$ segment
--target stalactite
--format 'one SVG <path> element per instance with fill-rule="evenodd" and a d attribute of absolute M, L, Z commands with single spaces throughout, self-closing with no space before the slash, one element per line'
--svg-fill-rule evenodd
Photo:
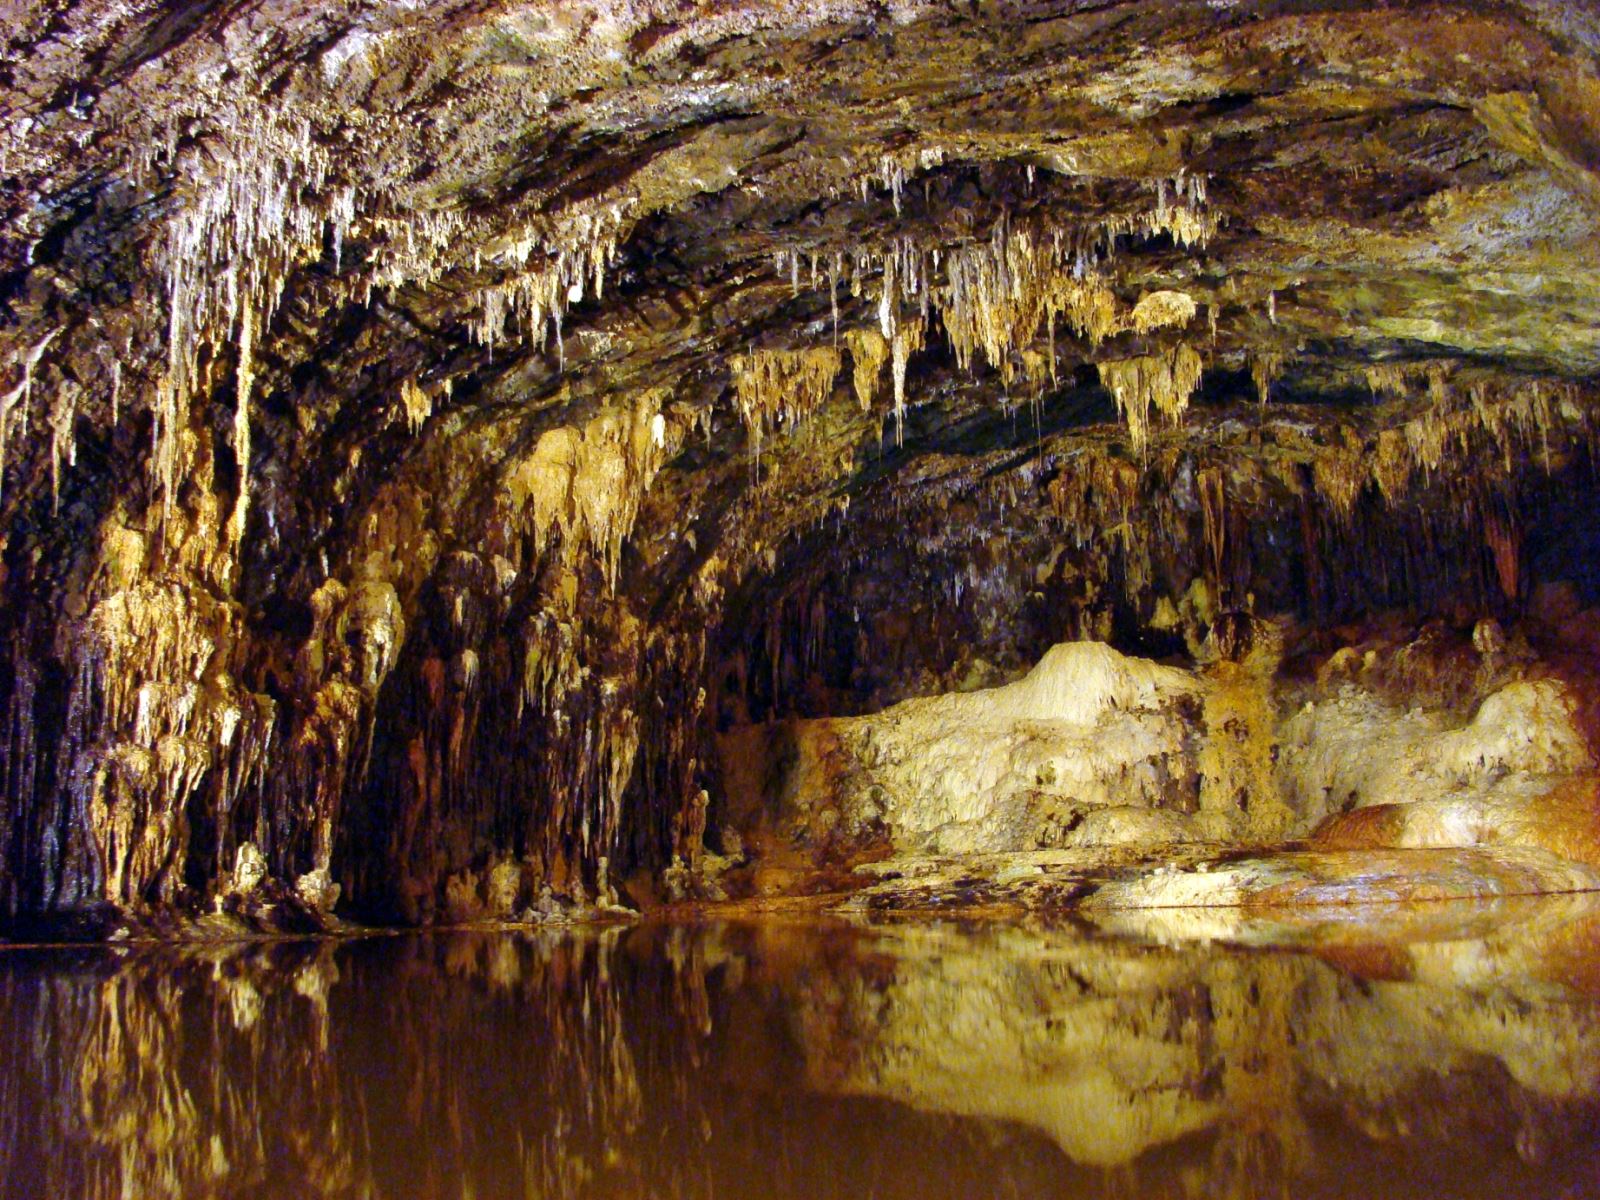
<path fill-rule="evenodd" d="M 211 776 L 217 810 L 227 812 L 237 786 L 264 769 L 275 709 L 270 701 L 233 686 L 217 665 L 238 637 L 237 615 L 220 602 L 191 595 L 177 584 L 143 581 L 109 595 L 91 611 L 86 626 L 86 647 L 74 688 L 83 725 L 74 749 L 86 757 L 89 823 L 104 866 L 106 899 L 123 904 L 171 898 L 180 883 L 189 841 L 185 809 L 192 794 Z"/>
<path fill-rule="evenodd" d="M 1196 473 L 1196 484 L 1199 492 L 1203 519 L 1204 540 L 1207 548 L 1212 586 L 1220 600 L 1225 602 L 1227 597 L 1226 555 L 1228 550 L 1226 497 L 1222 470 L 1214 469 L 1202 469 Z"/>
<path fill-rule="evenodd" d="M 1520 593 L 1521 579 L 1521 536 L 1513 520 L 1501 512 L 1498 507 L 1486 503 L 1483 507 L 1483 536 L 1490 550 L 1495 570 L 1495 577 L 1501 593 L 1508 600 L 1515 600 Z"/>
<path fill-rule="evenodd" d="M 235 557 L 242 545 L 248 513 L 250 478 L 250 398 L 255 376 L 255 360 L 256 317 L 252 300 L 247 296 L 242 302 L 237 350 L 236 407 L 233 428 L 233 442 L 238 471 L 238 491 L 228 527 L 228 544 Z"/>
<path fill-rule="evenodd" d="M 1186 248 L 1203 248 L 1218 228 L 1217 218 L 1206 211 L 1207 183 L 1203 175 L 1181 172 L 1172 179 L 1159 179 L 1155 181 L 1157 200 L 1155 208 L 1135 219 L 1131 227 L 1152 236 L 1164 233 L 1169 234 L 1177 245 Z"/>
<path fill-rule="evenodd" d="M 433 400 L 425 390 L 413 379 L 408 378 L 402 383 L 400 393 L 400 404 L 410 432 L 414 435 L 420 431 L 433 411 Z"/>
<path fill-rule="evenodd" d="M 903 322 L 895 332 L 891 344 L 894 406 L 897 445 L 903 444 L 906 373 L 910 356 L 922 347 L 926 324 L 921 318 L 915 318 Z"/>
<path fill-rule="evenodd" d="M 1201 247 L 1215 229 L 1215 221 L 1204 214 L 1205 184 L 1201 176 L 1181 174 L 1174 180 L 1161 180 L 1155 210 L 1132 217 L 1111 217 L 1095 226 L 1075 230 L 1017 225 L 1005 214 L 995 223 L 987 240 L 949 248 L 922 246 L 903 236 L 882 249 L 858 249 L 852 256 L 851 294 L 860 295 L 863 274 L 879 270 L 878 315 L 883 339 L 893 342 L 902 310 L 915 304 L 924 320 L 936 308 L 958 363 L 967 370 L 979 350 L 1009 388 L 1014 379 L 1017 355 L 1044 332 L 1049 336 L 1049 370 L 1055 378 L 1055 327 L 1060 321 L 1093 346 L 1124 328 L 1143 333 L 1190 322 L 1198 311 L 1193 298 L 1180 291 L 1157 291 L 1146 296 L 1125 316 L 1119 313 L 1115 295 L 1094 269 L 1097 245 L 1109 257 L 1119 236 L 1169 234 L 1183 247 Z M 798 252 L 781 249 L 773 260 L 780 275 L 787 272 L 793 292 L 799 292 Z M 837 329 L 837 269 L 829 274 L 831 308 Z M 942 283 L 932 273 L 942 267 Z"/>
<path fill-rule="evenodd" d="M 20 377 L 11 390 L 0 396 L 0 496 L 2 496 L 10 427 L 14 414 L 20 415 L 25 421 L 31 399 L 34 373 L 47 348 L 61 334 L 61 328 L 57 327 L 48 331 L 19 356 Z"/>
<path fill-rule="evenodd" d="M 1377 434 L 1372 462 L 1372 476 L 1386 502 L 1392 505 L 1402 500 L 1407 494 L 1412 483 L 1415 463 L 1404 429 L 1384 429 Z"/>
<path fill-rule="evenodd" d="M 1056 320 L 1063 320 L 1078 334 L 1094 344 L 1113 333 L 1118 324 L 1115 297 L 1098 277 L 1085 273 L 1083 251 L 1057 231 L 1042 235 L 1001 220 L 995 226 L 988 242 L 952 250 L 944 262 L 948 284 L 935 297 L 947 337 L 959 364 L 966 370 L 979 349 L 1008 386 L 1013 376 L 1013 353 L 1034 341 L 1047 326 L 1052 334 Z"/>
<path fill-rule="evenodd" d="M 1402 398 L 1407 394 L 1414 380 L 1426 377 L 1427 365 L 1410 363 L 1400 364 L 1386 362 L 1369 365 L 1363 369 L 1363 375 L 1374 398 Z"/>
<path fill-rule="evenodd" d="M 1263 405 L 1267 404 L 1273 384 L 1281 377 L 1285 361 L 1285 356 L 1275 352 L 1263 352 L 1252 355 L 1250 362 L 1251 376 L 1256 390 L 1258 402 Z"/>
<path fill-rule="evenodd" d="M 1152 406 L 1174 425 L 1180 424 L 1192 394 L 1199 385 L 1203 369 L 1201 356 L 1185 343 L 1178 343 L 1171 351 L 1124 360 L 1102 362 L 1097 365 L 1102 382 L 1112 394 L 1126 422 L 1135 447 L 1142 452 L 1149 440 L 1149 414 Z"/>
<path fill-rule="evenodd" d="M 233 118 L 216 153 L 188 152 L 182 163 L 187 200 L 169 219 L 164 241 L 155 250 L 155 266 L 165 281 L 167 308 L 167 364 L 150 404 L 155 417 L 151 469 L 167 514 L 177 482 L 177 439 L 188 422 L 190 405 L 206 391 L 202 357 L 234 338 L 239 359 L 240 405 L 247 410 L 255 344 L 260 328 L 271 321 L 291 265 L 321 256 L 325 231 L 348 210 L 344 201 L 332 208 L 320 197 L 331 163 L 306 117 L 286 106 L 252 106 Z"/>
<path fill-rule="evenodd" d="M 845 340 L 852 358 L 854 391 L 863 412 L 870 411 L 884 363 L 888 360 L 890 353 L 889 344 L 878 330 L 869 327 L 846 332 Z"/>
<path fill-rule="evenodd" d="M 1186 326 L 1197 313 L 1196 303 L 1188 294 L 1179 291 L 1163 290 L 1142 295 L 1128 316 L 1127 326 L 1139 334 L 1146 334 L 1162 328 Z"/>
<path fill-rule="evenodd" d="M 1355 453 L 1344 450 L 1332 450 L 1316 455 L 1312 464 L 1314 490 L 1327 501 L 1340 520 L 1347 525 L 1352 520 L 1356 505 L 1369 477 L 1369 469 Z"/>
<path fill-rule="evenodd" d="M 484 288 L 480 294 L 480 314 L 471 327 L 475 340 L 491 349 L 506 340 L 510 321 L 514 318 L 528 338 L 537 343 L 553 333 L 562 365 L 565 360 L 563 325 L 565 313 L 591 290 L 597 300 L 603 297 L 606 271 L 615 260 L 618 246 L 632 228 L 625 214 L 628 203 L 610 202 L 567 212 L 549 226 L 526 230 L 512 239 L 498 257 L 515 273 L 507 281 Z M 537 254 L 543 259 L 542 266 L 527 270 L 526 263 Z"/>
<path fill-rule="evenodd" d="M 63 465 L 76 465 L 76 442 L 75 427 L 78 411 L 79 385 L 71 380 L 63 380 L 55 390 L 47 417 L 50 434 L 51 496 L 53 508 L 59 508 L 60 486 Z"/>
<path fill-rule="evenodd" d="M 830 346 L 795 351 L 761 350 L 734 357 L 731 363 L 735 394 L 741 417 L 750 436 L 754 455 L 759 456 L 763 440 L 769 430 L 784 422 L 794 427 L 827 400 L 842 366 L 842 359 L 838 351 Z"/>
<path fill-rule="evenodd" d="M 665 387 L 646 390 L 630 404 L 605 410 L 581 430 L 563 426 L 543 433 L 532 453 L 514 464 L 507 474 L 507 488 L 513 508 L 529 528 L 537 552 L 543 554 L 555 530 L 559 532 L 570 563 L 581 553 L 592 551 L 600 557 L 609 586 L 615 588 L 623 546 L 638 516 L 639 504 L 682 433 L 658 410 L 672 389 Z"/>

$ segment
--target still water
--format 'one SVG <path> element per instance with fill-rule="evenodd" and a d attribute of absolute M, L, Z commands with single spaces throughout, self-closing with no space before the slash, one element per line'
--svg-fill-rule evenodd
<path fill-rule="evenodd" d="M 1567 898 L 1485 912 L 1441 909 L 1403 924 L 1234 929 L 1232 946 L 1151 919 L 1119 931 L 922 922 L 871 926 L 774 921 L 566 932 L 428 934 L 226 948 L 0 951 L 0 1193 L 7 1197 L 808 1197 L 1600 1197 L 1600 916 L 1593 901 Z"/>

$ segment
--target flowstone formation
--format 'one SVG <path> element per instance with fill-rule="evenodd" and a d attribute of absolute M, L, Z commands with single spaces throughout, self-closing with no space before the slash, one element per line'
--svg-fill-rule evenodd
<path fill-rule="evenodd" d="M 1600 312 L 1600 9 L 1590 2 L 975 4 L 638 0 L 218 7 L 24 0 L 8 21 L 0 128 L 0 916 L 7 932 L 321 928 L 340 921 L 550 920 L 751 891 L 879 888 L 855 868 L 884 857 L 1097 852 L 1137 883 L 1172 845 L 1261 849 L 1304 837 L 1310 855 L 1512 853 L 1539 888 L 1594 867 L 1590 644 Z M 1427 679 L 1385 666 L 1428 638 L 1477 654 L 1470 682 L 1448 663 Z M 785 779 L 814 760 L 833 773 L 805 816 Z"/>

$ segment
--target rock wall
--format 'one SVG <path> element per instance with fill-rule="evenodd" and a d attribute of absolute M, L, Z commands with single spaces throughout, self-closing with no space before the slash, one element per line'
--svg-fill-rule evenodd
<path fill-rule="evenodd" d="M 1057 642 L 1094 639 L 1146 657 L 1197 652 L 1223 614 L 1242 611 L 1337 623 L 1388 608 L 1511 619 L 1540 580 L 1570 579 L 1591 601 L 1600 275 L 1594 263 L 1600 28 L 1581 5 L 1276 3 L 1229 10 L 1175 0 L 952 11 L 913 3 L 727 4 L 688 13 L 656 0 L 587 0 L 560 12 L 505 0 L 360 11 L 304 0 L 246 9 L 23 1 L 13 19 L 15 69 L 0 74 L 0 911 L 9 929 L 41 915 L 230 914 L 247 924 L 318 924 L 327 911 L 407 922 L 593 901 L 699 854 L 726 801 L 715 736 L 769 717 L 861 715 L 913 697 L 1013 682 Z M 1246 679 L 1208 691 L 1200 721 L 1255 729 L 1266 719 Z M 1237 792 L 1271 765 L 1256 754 L 1193 768 Z"/>
<path fill-rule="evenodd" d="M 1216 625 L 1206 647 L 1214 661 L 1193 671 L 1129 657 L 1094 641 L 1058 644 L 1020 681 L 1002 687 L 914 700 L 866 716 L 792 721 L 736 728 L 721 738 L 729 821 L 743 846 L 777 844 L 826 860 L 878 863 L 872 873 L 883 878 L 896 859 L 1016 856 L 1025 874 L 1030 852 L 1098 847 L 1136 848 L 1155 861 L 1178 843 L 1208 842 L 1228 850 L 1309 837 L 1318 850 L 1526 847 L 1578 864 L 1600 865 L 1600 776 L 1586 716 L 1598 694 L 1592 664 L 1563 671 L 1487 620 L 1466 636 L 1433 622 L 1404 642 L 1382 634 L 1285 665 L 1283 627 L 1239 616 Z M 1209 875 L 1169 890 L 1171 903 L 1232 903 L 1219 897 L 1225 881 Z M 1559 662 L 1562 635 L 1546 627 L 1536 631 Z M 1418 886 L 1429 869 L 1417 860 Z"/>

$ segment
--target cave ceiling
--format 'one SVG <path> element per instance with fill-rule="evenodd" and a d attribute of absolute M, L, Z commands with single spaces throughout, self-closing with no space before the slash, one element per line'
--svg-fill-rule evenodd
<path fill-rule="evenodd" d="M 1590 3 L 1114 2 L 923 4 L 892 2 L 188 3 L 23 0 L 10 6 L 0 78 L 0 581 L 15 660 L 58 664 L 27 701 L 69 749 L 44 780 L 9 767 L 14 847 L 78 822 L 121 750 L 157 736 L 203 742 L 204 768 L 124 763 L 127 788 L 231 797 L 253 792 L 273 870 L 325 869 L 343 839 L 395 834 L 381 811 L 365 827 L 330 798 L 388 784 L 438 791 L 416 756 L 471 760 L 471 722 L 411 737 L 443 695 L 493 688 L 493 707 L 543 709 L 546 724 L 525 754 L 563 788 L 611 795 L 595 812 L 559 799 L 510 833 L 505 783 L 444 858 L 465 861 L 489 839 L 613 838 L 623 790 L 695 791 L 708 629 L 723 604 L 777 605 L 784 571 L 803 578 L 822 533 L 854 530 L 856 554 L 892 546 L 900 514 L 930 502 L 949 526 L 983 524 L 953 503 L 991 484 L 1043 486 L 1092 459 L 1101 482 L 1160 463 L 1178 506 L 1199 513 L 1183 454 L 1234 465 L 1233 491 L 1292 488 L 1259 463 L 1289 455 L 1346 509 L 1415 471 L 1437 486 L 1470 438 L 1440 414 L 1526 434 L 1519 456 L 1561 421 L 1588 429 L 1585 383 L 1600 367 L 1600 10 Z M 238 758 L 255 720 L 318 761 L 283 779 Z M 220 714 L 211 733 L 163 700 L 118 695 L 195 676 Z M 62 838 L 53 881 L 16 874 L 14 896 L 70 891 L 72 837 Z M 242 834 L 218 816 L 204 851 L 225 864 Z M 123 846 L 135 892 L 170 869 Z M 1397 437 L 1408 449 L 1386 477 L 1356 474 Z M 412 826 L 379 869 L 425 852 Z M 104 861 L 75 886 L 114 892 Z M 397 668 L 414 700 L 378 696 Z"/>

